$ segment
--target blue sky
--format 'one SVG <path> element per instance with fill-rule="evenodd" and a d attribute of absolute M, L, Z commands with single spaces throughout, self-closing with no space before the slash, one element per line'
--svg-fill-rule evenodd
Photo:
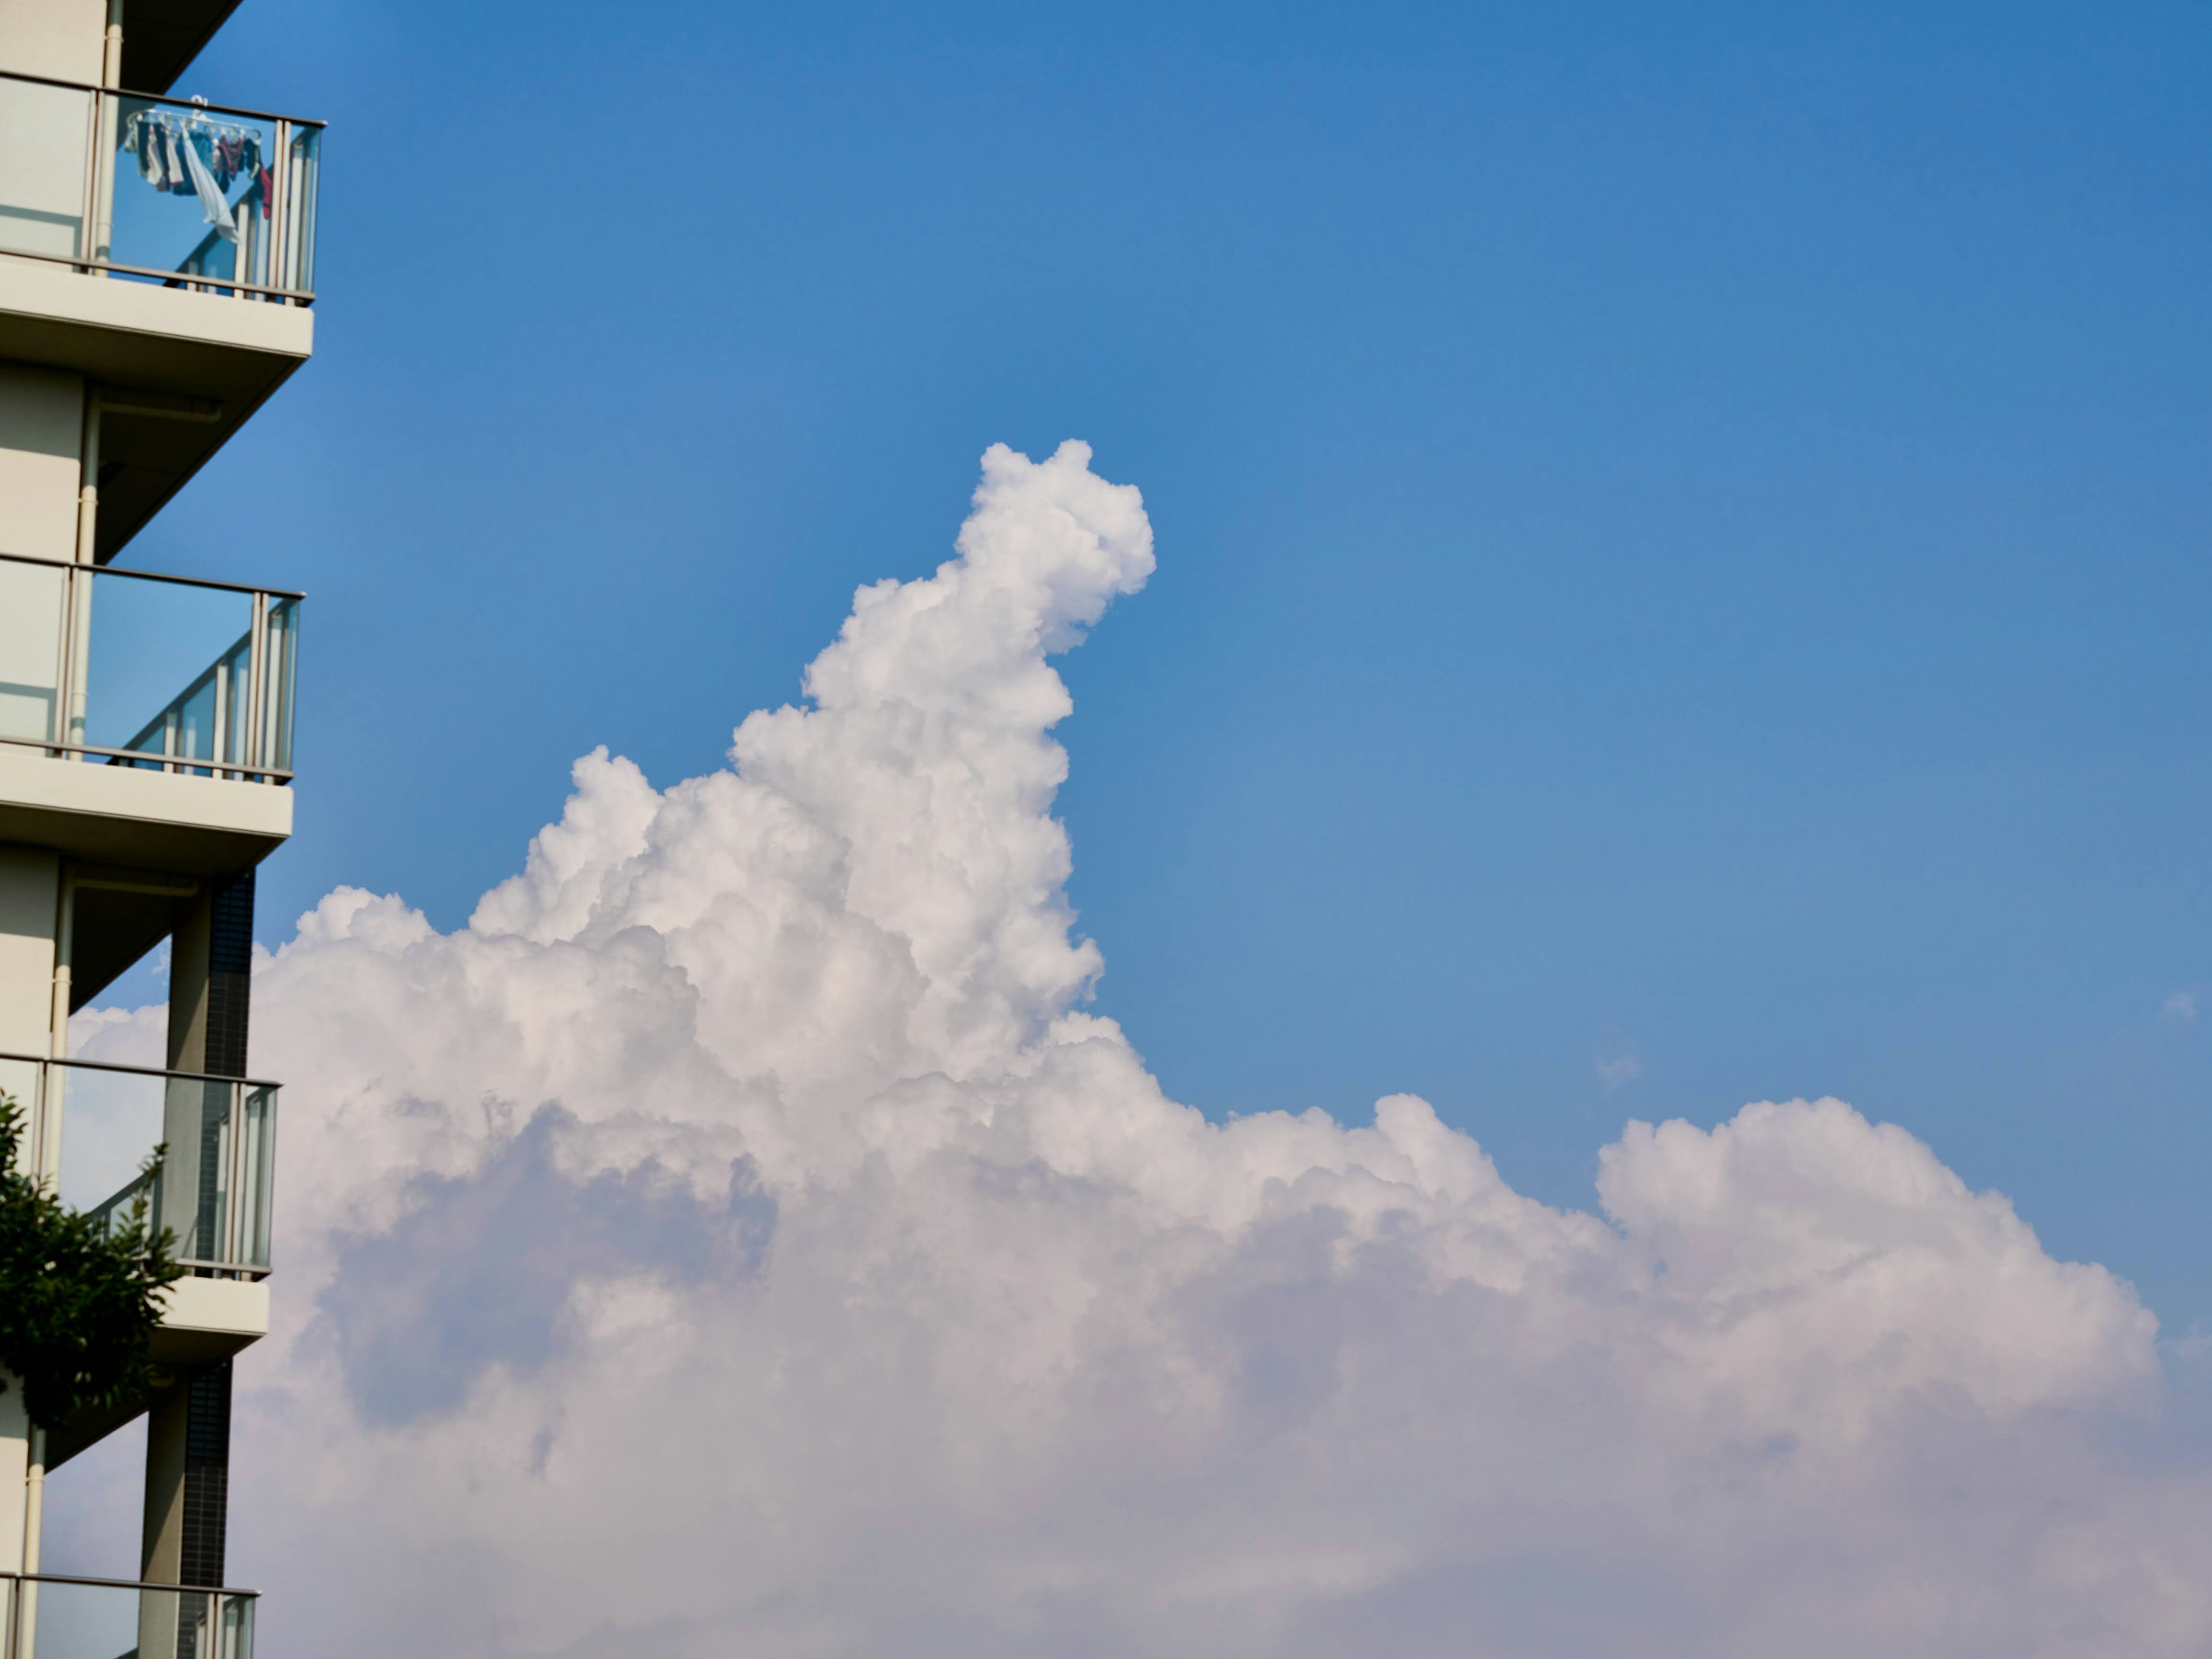
<path fill-rule="evenodd" d="M 1091 441 L 1100 472 L 1144 489 L 1161 569 L 1069 660 L 1074 897 L 1109 963 L 1100 994 L 1173 1093 L 1217 1115 L 1424 1094 L 1539 1197 L 1586 1204 L 1596 1150 L 1628 1116 L 1716 1121 L 1749 1098 L 1832 1092 L 1920 1134 L 1971 1183 L 2008 1192 L 2056 1254 L 2100 1260 L 2139 1283 L 2172 1334 L 2212 1322 L 2212 1231 L 2198 1195 L 2212 1140 L 2212 802 L 2205 761 L 2208 457 L 2207 15 L 2183 6 L 1765 8 L 380 6 L 250 0 L 179 90 L 327 118 L 317 360 L 128 552 L 130 562 L 306 588 L 299 836 L 264 872 L 265 939 L 337 882 L 398 891 L 452 927 L 560 806 L 572 758 L 604 743 L 665 784 L 714 766 L 744 712 L 787 700 L 862 581 L 924 573 L 945 555 L 985 445 Z"/>

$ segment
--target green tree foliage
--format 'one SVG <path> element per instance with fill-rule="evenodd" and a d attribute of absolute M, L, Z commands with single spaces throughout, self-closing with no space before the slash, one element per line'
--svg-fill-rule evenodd
<path fill-rule="evenodd" d="M 149 1342 L 160 1318 L 159 1293 L 183 1275 L 173 1255 L 173 1236 L 151 1228 L 147 1185 L 143 1182 L 122 1224 L 106 1224 L 66 1208 L 41 1181 L 15 1167 L 24 1118 L 14 1097 L 0 1092 L 0 1367 L 21 1380 L 26 1412 L 33 1424 L 60 1425 L 82 1408 L 111 1405 L 137 1396 L 151 1384 Z M 145 1167 L 149 1173 L 161 1155 L 158 1148 Z"/>

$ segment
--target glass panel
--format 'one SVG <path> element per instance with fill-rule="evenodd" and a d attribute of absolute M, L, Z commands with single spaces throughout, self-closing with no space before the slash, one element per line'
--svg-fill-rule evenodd
<path fill-rule="evenodd" d="M 70 1208 L 95 1213 L 114 1225 L 125 1224 L 134 1200 L 143 1191 L 157 1215 L 163 1194 L 161 1171 L 148 1178 L 141 1167 L 165 1133 L 166 1081 L 160 1077 L 56 1065 L 48 1068 L 48 1109 L 58 1114 L 61 1131 L 58 1195 Z"/>
<path fill-rule="evenodd" d="M 254 1632 L 254 1617 L 257 1603 L 253 1598 L 228 1597 L 222 1603 L 220 1620 L 220 1645 L 212 1659 L 252 1659 Z"/>
<path fill-rule="evenodd" d="M 136 1200 L 143 1194 L 153 1225 L 169 1230 L 178 1257 L 222 1265 L 265 1267 L 269 1261 L 271 1160 L 276 1091 L 272 1086 L 251 1089 L 228 1081 L 111 1072 L 88 1066 L 54 1065 L 49 1068 L 49 1103 L 62 1105 L 58 1192 L 64 1203 L 118 1226 L 127 1225 Z M 161 1164 L 149 1173 L 142 1167 L 157 1144 L 167 1148 Z"/>
<path fill-rule="evenodd" d="M 23 1610 L 22 1624 L 33 1636 L 25 1650 L 34 1649 L 40 1659 L 252 1659 L 254 1599 L 197 1589 L 175 1589 L 129 1583 L 77 1583 L 46 1579 L 19 1581 L 14 1585 Z"/>
<path fill-rule="evenodd" d="M 297 600 L 270 600 L 266 623 L 267 653 L 264 763 L 287 771 L 292 769 L 294 707 L 299 618 Z"/>
<path fill-rule="evenodd" d="M 50 739 L 54 734 L 54 717 L 61 657 L 62 611 L 66 571 L 58 567 L 0 559 L 0 738 Z M 9 84 L 0 81 L 0 94 Z"/>
<path fill-rule="evenodd" d="M 81 256 L 86 190 L 85 161 L 88 137 L 88 94 L 84 91 L 0 77 L 0 248 L 68 258 Z"/>
<path fill-rule="evenodd" d="M 159 1221 L 173 1233 L 179 1257 L 206 1261 L 229 1260 L 226 1249 L 234 1115 L 236 1091 L 233 1085 L 213 1081 L 173 1079 L 167 1081 L 164 1135 L 167 1154 L 163 1164 Z"/>
<path fill-rule="evenodd" d="M 213 113 L 187 103 L 120 96 L 112 100 L 115 163 L 110 257 L 114 263 L 210 278 L 266 283 L 276 149 L 276 123 L 252 118 Z"/>
<path fill-rule="evenodd" d="M 244 1133 L 237 1185 L 241 1211 L 236 1238 L 239 1259 L 253 1267 L 266 1267 L 270 1264 L 270 1251 L 276 1089 L 265 1086 L 246 1092 Z"/>
<path fill-rule="evenodd" d="M 83 742 L 88 745 L 233 763 L 251 763 L 244 707 L 250 691 L 250 634 L 253 601 L 251 594 L 150 580 L 110 570 L 95 572 L 89 609 L 88 667 Z"/>
<path fill-rule="evenodd" d="M 130 1586 L 83 1585 L 35 1581 L 22 1585 L 26 1602 L 36 1598 L 33 1616 L 27 1621 L 35 1632 L 35 1650 L 40 1659 L 112 1659 L 137 1650 L 143 1655 L 141 1591 Z M 161 1603 L 173 1628 L 175 1619 L 175 1593 L 154 1592 L 149 1599 Z"/>
<path fill-rule="evenodd" d="M 315 235 L 319 194 L 319 156 L 323 129 L 309 127 L 296 130 L 291 141 L 291 169 L 288 184 L 286 249 L 283 287 L 312 293 L 314 281 Z"/>

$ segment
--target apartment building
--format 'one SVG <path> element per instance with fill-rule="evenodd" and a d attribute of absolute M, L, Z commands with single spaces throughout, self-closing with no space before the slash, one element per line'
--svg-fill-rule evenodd
<path fill-rule="evenodd" d="M 301 596 L 143 567 L 135 555 L 145 526 L 311 355 L 319 123 L 180 95 L 191 64 L 238 0 L 0 0 L 0 1085 L 29 1115 L 21 1151 L 76 1209 L 115 1217 L 143 1194 L 188 1268 L 165 1303 L 151 1395 L 82 1421 L 29 1424 L 19 1387 L 0 1395 L 0 1580 L 6 1590 L 4 1659 L 250 1659 L 256 1598 L 226 1583 L 233 1358 L 269 1329 L 271 1171 L 278 1090 L 249 1073 L 250 961 L 256 868 L 293 827 L 292 713 Z M 48 1483 L 68 1480 L 70 1461 L 143 1415 L 147 1425 L 142 1549 L 102 1579 L 41 1572 L 41 1524 Z M 69 1055 L 69 1017 L 166 940 L 170 947 L 166 1063 L 159 1069 L 85 1064 Z M 251 487 L 233 482 L 238 540 L 270 550 Z"/>

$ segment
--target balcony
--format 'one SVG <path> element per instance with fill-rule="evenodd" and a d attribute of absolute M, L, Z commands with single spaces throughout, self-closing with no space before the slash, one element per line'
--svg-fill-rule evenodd
<path fill-rule="evenodd" d="M 300 593 L 0 554 L 0 839 L 58 847 L 82 860 L 203 874 L 243 867 L 263 856 L 289 833 L 292 746 Z"/>
<path fill-rule="evenodd" d="M 198 1589 L 58 1575 L 0 1573 L 0 1601 L 4 1601 L 4 1629 L 0 1629 L 0 1659 L 115 1659 L 119 1654 L 143 1659 L 252 1659 L 256 1592 L 224 1589 Z"/>
<path fill-rule="evenodd" d="M 278 1087 L 274 1084 L 103 1063 L 0 1053 L 0 1090 L 25 1108 L 29 1126 L 24 1157 L 50 1181 L 62 1202 L 113 1229 L 130 1227 L 137 1216 L 171 1234 L 173 1253 L 187 1274 L 168 1289 L 149 1352 L 158 1364 L 185 1367 L 223 1359 L 268 1333 L 273 1163 Z M 138 1415 L 144 1402 L 123 1399 L 49 1427 L 48 1466 L 56 1468 Z"/>
<path fill-rule="evenodd" d="M 191 100 L 149 96 L 0 71 L 0 252 L 166 286 L 290 306 L 312 304 L 315 209 L 322 124 Z"/>
<path fill-rule="evenodd" d="M 83 374 L 105 388 L 99 559 L 110 557 L 310 353 L 321 123 L 0 71 L 0 358 Z"/>
<path fill-rule="evenodd" d="M 253 1284 L 270 1271 L 272 1158 L 278 1087 L 274 1084 L 86 1061 L 0 1054 L 0 1089 L 27 1109 L 32 1145 L 63 1202 L 112 1229 L 128 1226 L 140 1199 L 150 1225 L 171 1232 L 174 1254 L 193 1278 Z"/>

